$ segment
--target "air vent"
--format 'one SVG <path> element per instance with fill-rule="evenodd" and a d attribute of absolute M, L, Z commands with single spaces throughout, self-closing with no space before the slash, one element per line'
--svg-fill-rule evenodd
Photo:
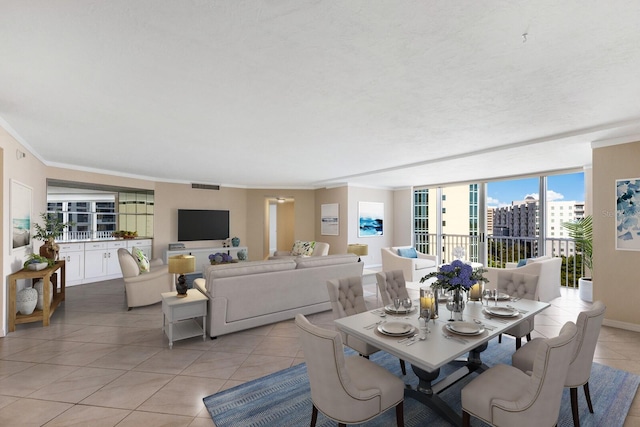
<path fill-rule="evenodd" d="M 192 183 L 192 188 L 195 189 L 217 190 L 220 190 L 220 186 L 219 185 L 215 185 L 201 184 Z"/>

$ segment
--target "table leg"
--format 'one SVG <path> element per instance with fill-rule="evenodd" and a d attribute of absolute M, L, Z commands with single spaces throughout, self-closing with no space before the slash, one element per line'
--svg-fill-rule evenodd
<path fill-rule="evenodd" d="M 207 319 L 206 313 L 203 317 L 203 322 L 202 326 L 203 330 L 203 341 L 206 341 L 206 317 Z"/>
<path fill-rule="evenodd" d="M 444 391 L 473 372 L 482 372 L 489 368 L 480 360 L 480 353 L 488 348 L 488 343 L 484 343 L 469 352 L 469 356 L 465 365 L 434 385 L 432 385 L 432 381 L 436 379 L 440 373 L 440 369 L 430 372 L 412 365 L 412 369 L 419 379 L 418 386 L 414 389 L 407 385 L 405 392 L 405 397 L 409 397 L 419 401 L 435 411 L 439 415 L 454 425 L 462 425 L 462 417 L 457 413 L 443 400 L 439 397 L 439 393 Z"/>
<path fill-rule="evenodd" d="M 169 329 L 169 335 L 168 333 L 169 341 L 169 348 L 172 349 L 173 343 L 173 322 L 170 321 L 168 325 Z"/>

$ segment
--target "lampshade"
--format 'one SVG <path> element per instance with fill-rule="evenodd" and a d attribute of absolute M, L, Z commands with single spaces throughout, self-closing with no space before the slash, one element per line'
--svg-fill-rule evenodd
<path fill-rule="evenodd" d="M 168 267 L 169 273 L 176 274 L 184 274 L 196 271 L 195 270 L 195 256 L 187 255 L 176 255 L 169 257 Z"/>
<path fill-rule="evenodd" d="M 350 253 L 355 254 L 359 256 L 364 256 L 368 255 L 368 245 L 366 244 L 349 244 L 348 247 L 347 252 Z"/>

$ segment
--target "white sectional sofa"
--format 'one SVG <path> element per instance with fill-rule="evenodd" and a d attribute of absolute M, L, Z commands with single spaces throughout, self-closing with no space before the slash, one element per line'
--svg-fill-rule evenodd
<path fill-rule="evenodd" d="M 195 280 L 193 285 L 208 297 L 207 331 L 210 337 L 214 337 L 292 318 L 298 313 L 307 314 L 330 310 L 331 306 L 326 284 L 327 280 L 362 275 L 363 265 L 355 254 L 344 254 L 290 259 L 244 262 L 225 265 L 207 266 L 204 272 L 204 278 Z"/>

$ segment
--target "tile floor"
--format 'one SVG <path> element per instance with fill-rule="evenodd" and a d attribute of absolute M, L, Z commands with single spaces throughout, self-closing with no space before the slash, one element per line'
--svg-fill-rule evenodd
<path fill-rule="evenodd" d="M 160 304 L 126 311 L 122 281 L 113 280 L 68 288 L 67 299 L 53 316 L 51 326 L 44 328 L 38 324 L 17 325 L 16 331 L 0 339 L 0 426 L 70 426 L 74 425 L 109 426 L 182 426 L 201 427 L 214 425 L 202 402 L 203 397 L 296 364 L 303 361 L 295 327 L 291 320 L 221 337 L 215 340 L 196 338 L 176 342 L 172 351 L 162 330 L 162 314 Z M 640 334 L 603 326 L 595 356 L 597 362 L 640 374 Z M 536 318 L 536 336 L 554 336 L 566 320 L 574 320 L 578 312 L 588 306 L 571 290 L 565 290 L 550 308 Z M 640 426 L 640 402 L 629 395 L 634 401 L 624 426 Z M 316 324 L 332 327 L 331 311 L 308 316 Z M 369 308 L 376 307 L 375 285 L 365 285 Z"/>

